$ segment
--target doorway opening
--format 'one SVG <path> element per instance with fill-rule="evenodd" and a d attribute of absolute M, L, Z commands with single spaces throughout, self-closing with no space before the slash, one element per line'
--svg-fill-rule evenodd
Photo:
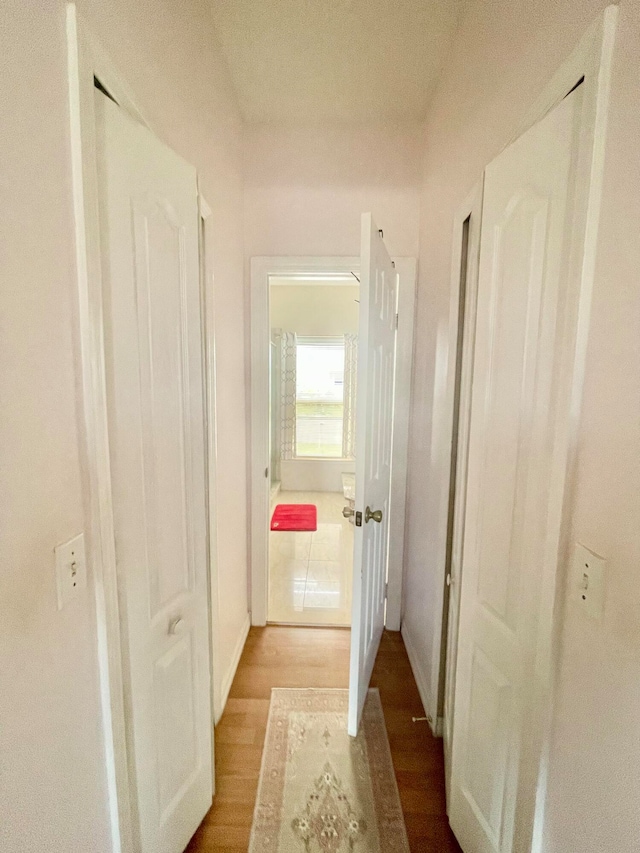
<path fill-rule="evenodd" d="M 359 284 L 354 276 L 329 276 L 322 278 L 271 276 L 269 280 L 269 429 L 270 497 L 268 559 L 268 623 L 347 626 L 351 624 L 353 558 L 353 517 L 345 516 L 355 505 L 355 439 L 359 302 Z"/>
<path fill-rule="evenodd" d="M 362 266 L 362 257 L 254 257 L 251 262 L 251 625 L 264 626 L 268 621 L 292 624 L 349 626 L 352 606 L 324 607 L 330 596 L 320 599 L 320 588 L 308 585 L 307 605 L 315 599 L 313 622 L 298 612 L 290 618 L 270 608 L 270 543 L 280 541 L 285 563 L 295 561 L 337 563 L 335 542 L 345 543 L 351 560 L 350 537 L 356 529 L 341 513 L 355 512 L 356 372 L 362 368 L 363 330 L 361 317 L 363 289 L 360 279 L 369 273 Z M 416 261 L 412 258 L 395 258 L 394 276 L 397 280 L 395 347 L 391 482 L 385 625 L 390 630 L 400 631 L 401 616 L 409 413 L 416 284 Z M 271 531 L 274 510 L 279 503 L 316 505 L 317 531 L 288 531 L 308 535 L 288 538 L 282 530 Z M 295 566 L 297 584 L 288 583 L 290 602 L 295 592 L 297 607 L 302 607 L 309 577 L 315 568 L 336 572 L 337 566 Z M 306 326 L 291 312 L 307 302 Z M 343 533 L 330 533 L 321 527 L 326 523 L 341 524 Z M 313 558 L 308 541 L 309 533 L 317 533 Z M 285 539 L 299 539 L 302 547 L 295 551 Z M 294 377 L 299 371 L 301 384 L 299 396 Z M 284 370 L 287 350 L 291 371 Z M 337 598 L 335 586 L 325 588 Z M 347 312 L 351 319 L 342 323 Z"/>

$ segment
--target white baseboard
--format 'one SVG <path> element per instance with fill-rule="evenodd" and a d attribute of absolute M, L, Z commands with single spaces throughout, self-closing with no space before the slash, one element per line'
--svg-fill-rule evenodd
<path fill-rule="evenodd" d="M 241 629 L 230 666 L 222 682 L 221 697 L 221 701 L 216 713 L 215 724 L 217 725 L 225 708 L 231 687 L 247 637 L 251 625 L 250 614 L 248 613 Z"/>
<path fill-rule="evenodd" d="M 438 718 L 435 723 L 429 709 L 431 705 L 429 691 L 427 685 L 427 681 L 422 671 L 419 656 L 410 634 L 404 622 L 401 628 L 401 633 L 409 659 L 427 720 L 434 736 L 438 737 L 442 736 L 443 728 L 442 723 L 442 719 Z"/>

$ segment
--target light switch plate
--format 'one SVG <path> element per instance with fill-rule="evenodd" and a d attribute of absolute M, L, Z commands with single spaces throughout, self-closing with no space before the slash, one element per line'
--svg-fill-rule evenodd
<path fill-rule="evenodd" d="M 86 588 L 86 562 L 85 555 L 84 534 L 80 534 L 71 540 L 55 547 L 56 574 L 58 601 L 58 609 L 62 609 L 67 603 L 77 596 L 81 589 Z"/>
<path fill-rule="evenodd" d="M 574 550 L 572 580 L 572 597 L 582 611 L 590 617 L 599 620 L 603 617 L 604 606 L 604 580 L 605 560 L 588 549 L 580 543 L 576 543 Z"/>

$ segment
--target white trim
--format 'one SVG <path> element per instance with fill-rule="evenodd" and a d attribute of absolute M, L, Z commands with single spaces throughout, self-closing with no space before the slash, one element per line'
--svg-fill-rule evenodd
<path fill-rule="evenodd" d="M 553 553 L 545 554 L 541 601 L 541 641 L 537 648 L 536 671 L 539 676 L 540 724 L 542 735 L 535 813 L 532 830 L 532 853 L 542 853 L 544 818 L 546 804 L 548 759 L 551 746 L 552 719 L 559 665 L 563 577 L 558 567 L 569 565 L 571 522 L 571 477 L 577 454 L 580 413 L 586 364 L 586 358 L 605 161 L 605 147 L 618 7 L 610 4 L 599 16 L 567 60 L 544 89 L 535 106 L 539 113 L 546 112 L 562 100 L 574 85 L 583 78 L 582 114 L 577 156 L 570 263 L 567 278 L 568 286 L 573 292 L 567 304 L 576 310 L 573 317 L 568 310 L 564 329 L 572 332 L 566 342 L 565 362 L 561 366 L 561 381 L 559 399 L 568 401 L 566 418 L 557 418 L 560 428 L 555 442 L 549 520 L 557 524 L 557 547 Z M 529 116 L 535 124 L 537 114 L 533 110 Z M 546 679 L 546 692 L 542 687 Z"/>
<path fill-rule="evenodd" d="M 307 273 L 302 275 L 291 275 L 284 277 L 272 277 L 271 286 L 281 287 L 282 286 L 298 286 L 309 283 L 319 286 L 353 286 L 357 287 L 359 283 L 358 279 L 351 275 L 347 276 L 342 274 L 336 275 L 319 276 Z"/>
<path fill-rule="evenodd" d="M 406 506 L 408 467 L 408 453 L 411 404 L 412 373 L 416 299 L 417 261 L 413 258 L 395 258 L 395 267 L 398 274 L 398 328 L 396 341 L 395 385 L 391 485 L 391 525 L 389 533 L 389 546 L 387 584 L 387 600 L 385 626 L 388 630 L 399 631 L 401 626 L 403 577 L 405 552 Z"/>
<path fill-rule="evenodd" d="M 112 846 L 114 853 L 134 853 L 134 829 L 127 747 L 122 663 L 109 447 L 103 336 L 101 270 L 94 105 L 94 75 L 118 92 L 120 101 L 127 102 L 102 52 L 97 50 L 77 14 L 75 4 L 69 3 L 66 10 L 72 182 L 74 202 L 82 397 L 84 424 L 84 461 L 87 473 L 86 511 L 90 527 L 89 548 L 96 598 L 99 666 Z"/>
<path fill-rule="evenodd" d="M 221 700 L 222 692 L 219 641 L 219 619 L 220 607 L 219 600 L 217 522 L 217 415 L 216 350 L 214 324 L 215 314 L 214 287 L 211 258 L 207 253 L 206 244 L 200 247 L 202 329 L 205 394 L 205 426 L 206 448 L 206 491 L 208 510 L 208 565 L 209 621 L 211 659 L 212 719 L 217 720 L 221 714 Z M 213 244 L 213 239 L 205 240 L 210 228 L 211 208 L 199 190 L 198 194 L 199 214 L 204 233 L 205 243 Z M 213 787 L 215 793 L 215 772 L 214 768 Z"/>
<path fill-rule="evenodd" d="M 78 290 L 78 318 L 80 349 L 79 366 L 84 427 L 81 439 L 83 446 L 83 467 L 86 471 L 85 487 L 85 511 L 89 527 L 89 557 L 95 589 L 99 671 L 105 750 L 108 804 L 113 853 L 135 853 L 138 846 L 138 830 L 135 819 L 134 793 L 128 756 L 125 700 L 112 499 L 103 336 L 102 280 L 94 102 L 94 76 L 108 90 L 120 107 L 139 122 L 151 129 L 138 108 L 129 88 L 82 20 L 74 3 L 66 3 L 67 70 L 69 101 L 71 163 Z M 205 218 L 211 213 L 206 202 L 200 201 L 201 216 Z"/>
<path fill-rule="evenodd" d="M 441 536 L 437 566 L 442 568 L 442 584 L 439 589 L 443 596 L 441 637 L 446 646 L 443 650 L 438 643 L 438 653 L 444 650 L 444 657 L 432 663 L 433 681 L 430 694 L 434 697 L 434 706 L 428 710 L 442 722 L 440 732 L 444 735 L 448 723 L 447 706 L 453 714 L 455 686 L 460 579 L 447 564 L 449 529 L 450 488 L 454 488 L 453 536 L 451 562 L 461 568 L 466 492 L 467 467 L 474 350 L 483 186 L 481 178 L 454 216 L 452 240 L 453 247 L 450 280 L 450 302 L 445 434 L 450 437 L 450 447 L 441 487 Z M 463 251 L 464 223 L 468 218 L 469 222 L 462 348 L 458 354 L 460 309 L 460 288 Z M 461 365 L 456 474 L 456 484 L 451 483 L 455 397 L 455 387 L 458 359 L 462 359 Z M 447 797 L 449 793 L 451 743 L 448 739 L 445 743 L 445 770 Z M 444 707 L 440 708 L 440 687 L 444 677 Z M 451 571 L 451 586 L 446 586 L 447 571 Z M 444 666 L 444 673 L 441 669 L 440 660 Z"/>
<path fill-rule="evenodd" d="M 221 717 L 227 702 L 229 694 L 239 663 L 247 638 L 251 625 L 250 615 L 248 612 L 240 632 L 238 638 L 229 669 L 222 682 L 220 700 L 220 704 L 215 717 L 215 725 L 217 725 Z"/>
<path fill-rule="evenodd" d="M 253 257 L 251 261 L 251 508 L 250 516 L 251 586 L 251 625 L 264 626 L 267 620 L 268 580 L 268 535 L 270 502 L 269 453 L 269 391 L 268 358 L 270 340 L 269 317 L 269 281 L 271 276 L 282 278 L 304 276 L 310 281 L 325 276 L 346 276 L 360 271 L 360 257 Z M 400 629 L 406 498 L 407 459 L 416 285 L 416 260 L 412 258 L 394 258 L 399 280 L 399 304 L 398 355 L 396 362 L 396 399 L 397 413 L 395 418 L 391 496 L 399 508 L 394 514 L 390 532 L 389 587 L 390 593 L 387 603 L 387 626 L 392 630 Z"/>

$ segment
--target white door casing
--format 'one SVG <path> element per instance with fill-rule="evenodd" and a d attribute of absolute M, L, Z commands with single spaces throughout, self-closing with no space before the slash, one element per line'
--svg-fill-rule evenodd
<path fill-rule="evenodd" d="M 397 293 L 398 289 L 397 275 L 382 238 L 369 213 L 362 215 L 357 411 L 356 430 L 356 511 L 362 514 L 360 527 L 356 518 L 354 544 L 353 589 L 348 726 L 349 735 L 356 736 L 358 729 L 370 679 L 384 625 L 385 597 L 389 533 L 392 446 Z M 366 516 L 367 510 L 383 512 L 380 522 Z"/>
<path fill-rule="evenodd" d="M 450 519 L 451 529 L 447 531 L 447 549 L 449 553 L 446 582 L 449 596 L 448 604 L 445 687 L 443 715 L 443 732 L 447 802 L 450 800 L 451 762 L 454 710 L 460 587 L 461 581 L 470 417 L 475 333 L 478 267 L 482 206 L 482 180 L 463 205 L 454 220 L 451 305 L 450 312 L 452 335 L 450 342 L 450 357 L 453 368 L 450 386 L 452 422 L 452 435 L 457 435 L 456 448 L 452 447 L 450 470 Z M 459 381 L 457 402 L 456 385 Z"/>
<path fill-rule="evenodd" d="M 195 170 L 101 93 L 96 90 L 97 151 L 103 260 L 104 338 L 117 571 L 122 628 L 130 772 L 134 780 L 137 844 L 142 853 L 181 853 L 209 807 L 212 799 L 211 697 L 207 575 L 204 428 L 197 187 Z"/>
<path fill-rule="evenodd" d="M 507 853 L 530 848 L 541 742 L 539 696 L 546 691 L 549 674 L 546 639 L 540 629 L 541 588 L 549 589 L 548 574 L 555 571 L 558 549 L 558 526 L 550 518 L 550 489 L 558 415 L 565 407 L 559 404 L 559 367 L 563 358 L 574 166 L 582 95 L 580 87 L 502 153 L 486 170 L 485 178 L 477 307 L 477 316 L 454 719 L 450 815 L 451 824 L 465 853 Z"/>

